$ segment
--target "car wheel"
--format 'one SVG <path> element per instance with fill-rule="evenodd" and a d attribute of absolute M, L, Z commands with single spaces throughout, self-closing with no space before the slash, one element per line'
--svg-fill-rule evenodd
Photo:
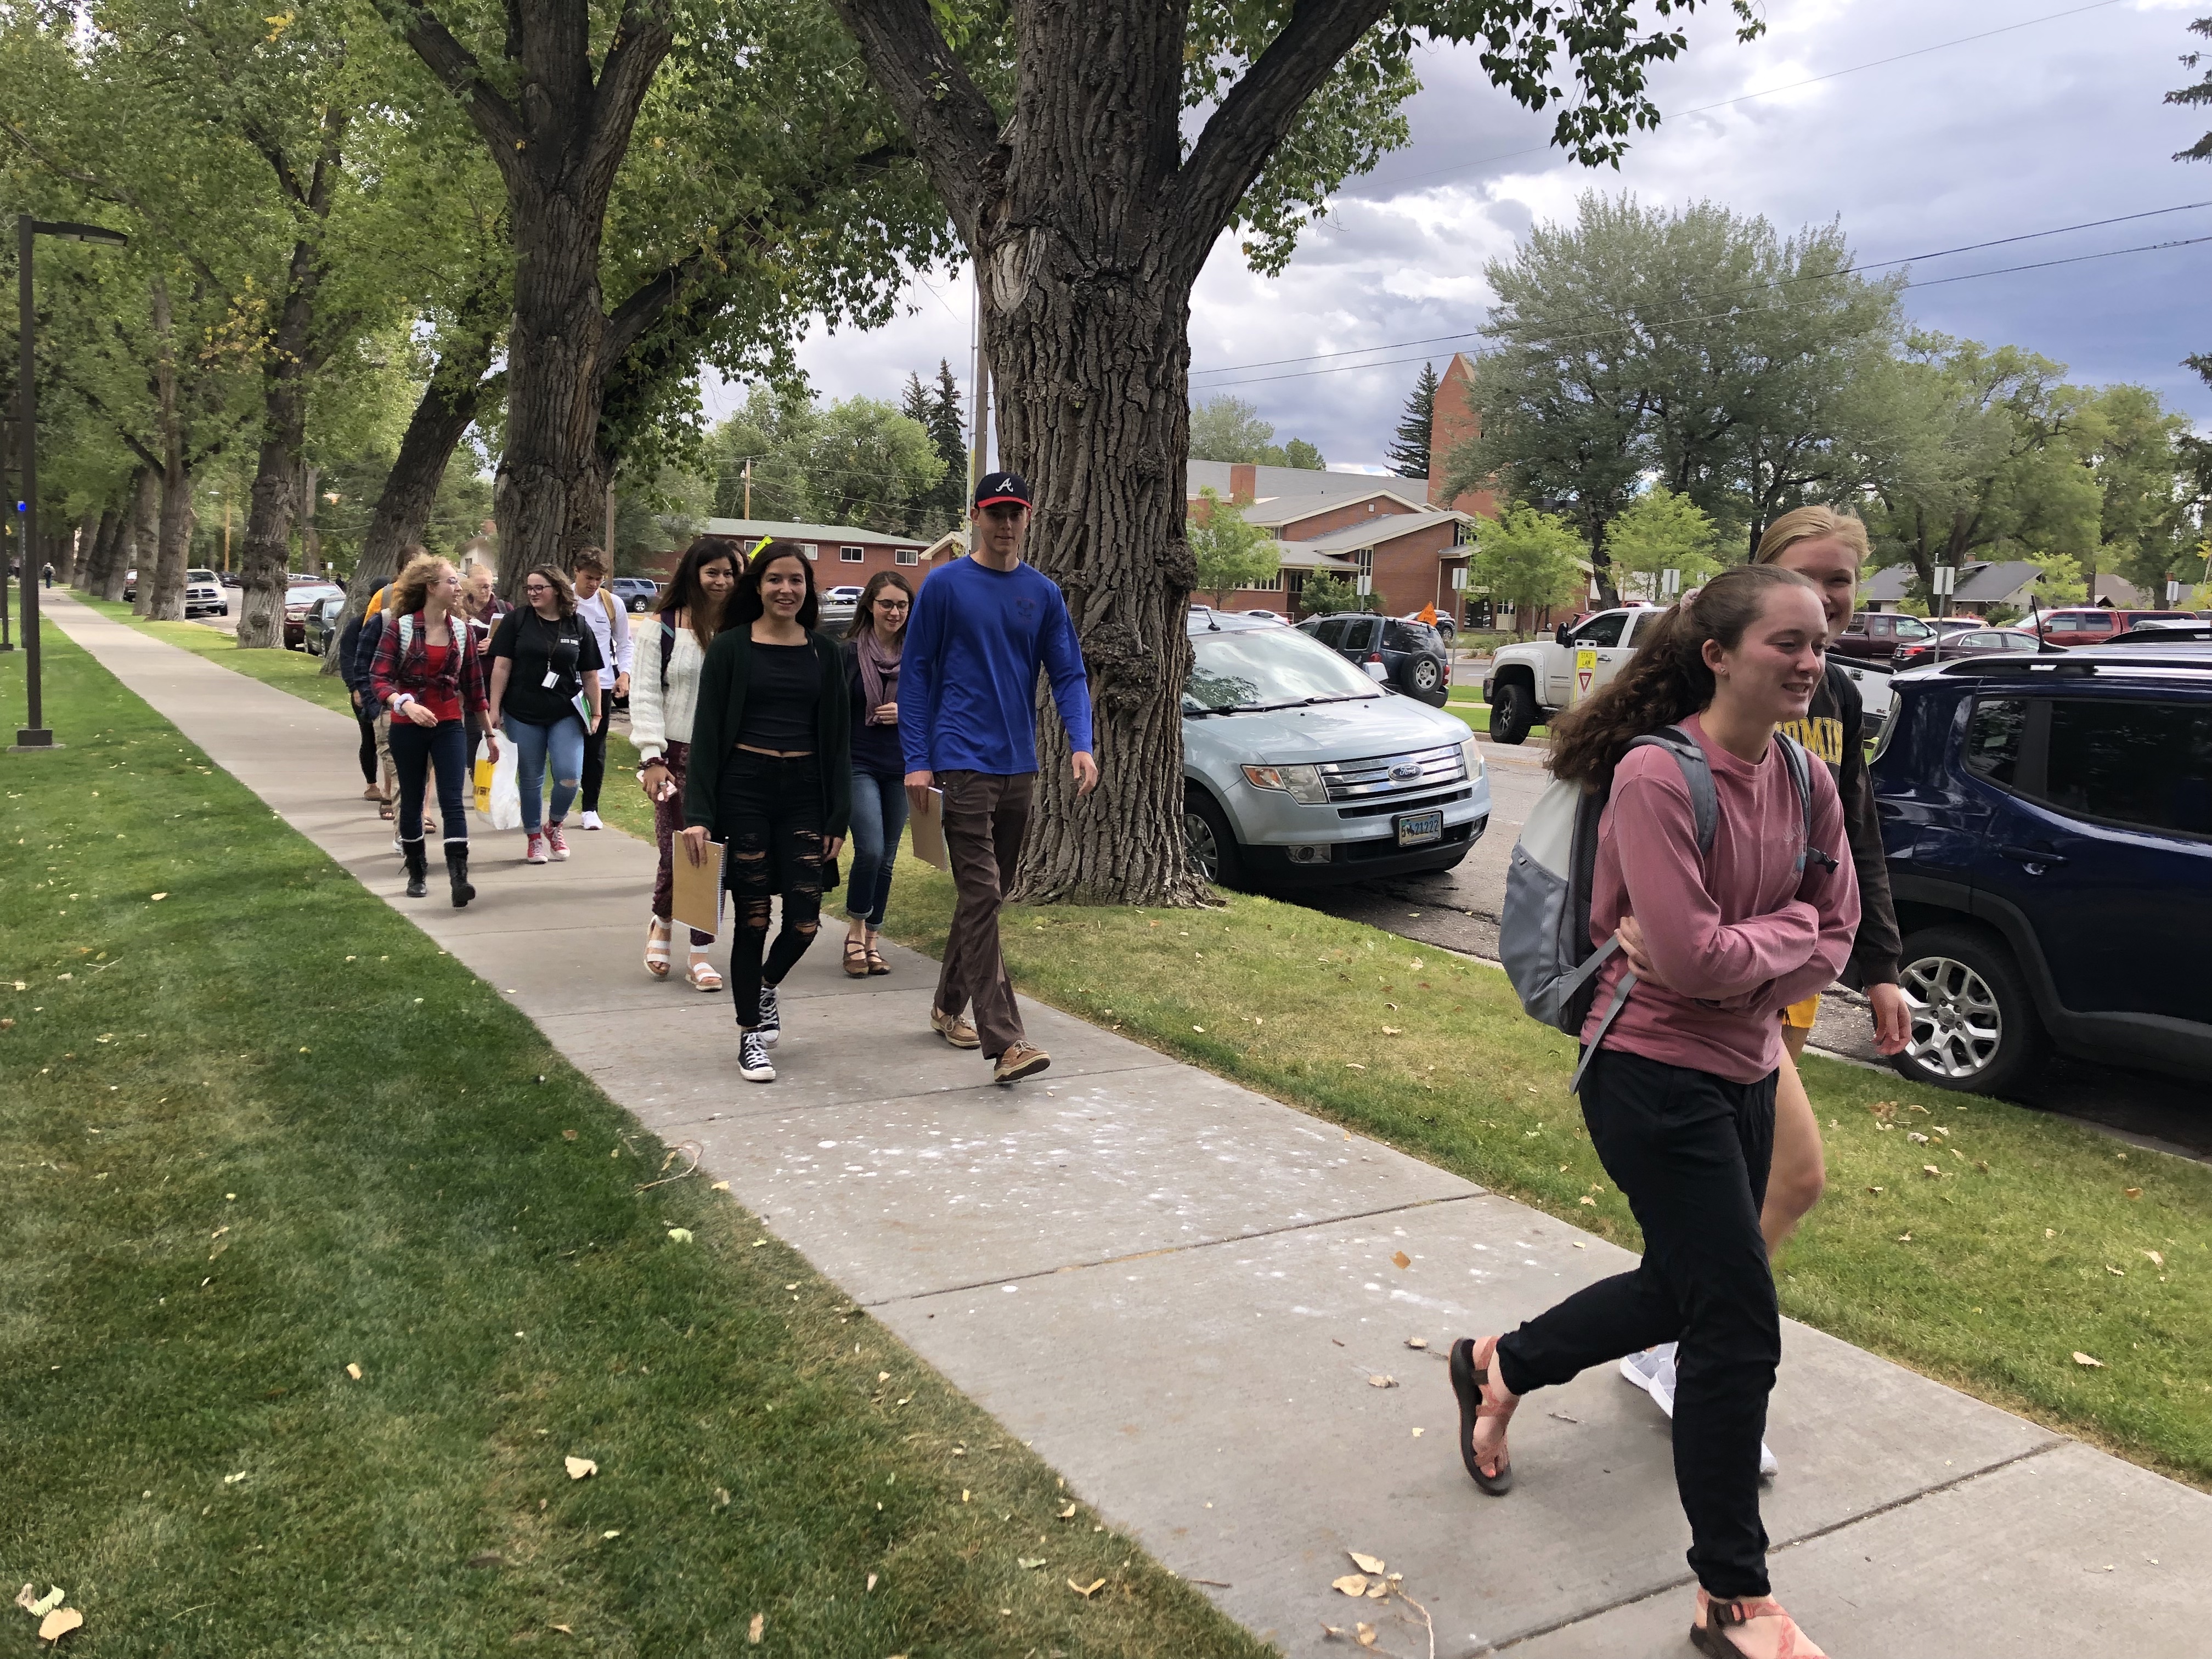
<path fill-rule="evenodd" d="M 1435 693 L 1442 684 L 1443 673 L 1442 665 L 1437 659 L 1425 656 L 1419 656 L 1409 659 L 1407 674 L 1409 689 L 1424 696 Z"/>
<path fill-rule="evenodd" d="M 1188 856 L 1194 871 L 1216 885 L 1241 886 L 1244 872 L 1241 850 L 1224 812 L 1210 797 L 1197 788 L 1187 787 L 1183 818 L 1183 830 Z"/>
<path fill-rule="evenodd" d="M 1516 681 L 1496 686 L 1491 694 L 1489 736 L 1492 741 L 1506 745 L 1517 745 L 1524 742 L 1534 723 L 1534 697 L 1530 689 Z"/>
<path fill-rule="evenodd" d="M 2048 1044 L 2032 998 L 2010 950 L 1993 936 L 1975 927 L 1937 927 L 1916 934 L 1905 943 L 1899 979 L 1909 1012 L 1908 1044 L 1893 1062 L 1902 1076 L 1932 1086 L 2001 1096 L 2011 1095 L 2040 1065 Z"/>
<path fill-rule="evenodd" d="M 647 609 L 647 602 L 641 598 L 633 597 L 629 605 L 629 611 L 634 613 L 643 613 Z"/>

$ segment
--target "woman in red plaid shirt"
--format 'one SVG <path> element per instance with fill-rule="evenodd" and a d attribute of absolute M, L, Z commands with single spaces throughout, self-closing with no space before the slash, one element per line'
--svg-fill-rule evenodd
<path fill-rule="evenodd" d="M 444 847 L 454 908 L 465 907 L 475 896 L 468 878 L 467 792 L 469 777 L 468 716 L 481 717 L 489 702 L 481 658 L 468 647 L 466 625 L 459 611 L 463 586 L 454 567 L 445 559 L 425 556 L 414 558 L 392 584 L 386 606 L 388 619 L 377 645 L 371 675 L 372 695 L 391 711 L 390 743 L 400 790 L 399 831 L 410 898 L 427 892 L 427 863 L 422 811 L 428 775 L 434 769 L 445 836 Z M 497 737 L 486 731 L 492 759 L 497 759 Z"/>

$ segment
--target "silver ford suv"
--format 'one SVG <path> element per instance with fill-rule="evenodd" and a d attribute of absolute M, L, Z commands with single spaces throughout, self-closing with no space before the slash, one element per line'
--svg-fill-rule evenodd
<path fill-rule="evenodd" d="M 1345 881 L 1455 867 L 1486 829 L 1491 792 L 1475 738 L 1460 720 L 1378 684 L 1339 653 L 1296 629 L 1194 606 L 1188 622 L 1195 659 L 1182 695 L 1186 840 L 1194 866 L 1213 881 L 1232 886 Z"/>

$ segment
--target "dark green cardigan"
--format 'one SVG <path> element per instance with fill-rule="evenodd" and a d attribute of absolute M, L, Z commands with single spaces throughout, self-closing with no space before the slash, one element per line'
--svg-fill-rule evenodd
<path fill-rule="evenodd" d="M 686 770 L 684 823 L 707 829 L 712 839 L 723 840 L 716 824 L 721 775 L 738 742 L 750 678 L 752 647 L 750 624 L 740 624 L 721 632 L 710 645 L 702 669 Z M 821 669 L 821 694 L 817 707 L 819 740 L 817 750 L 823 784 L 823 835 L 840 839 L 848 832 L 851 814 L 850 720 L 842 656 L 837 641 L 817 630 L 808 635 Z"/>

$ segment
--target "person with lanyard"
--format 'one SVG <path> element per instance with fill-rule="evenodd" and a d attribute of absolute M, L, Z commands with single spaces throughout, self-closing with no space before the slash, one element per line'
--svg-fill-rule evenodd
<path fill-rule="evenodd" d="M 674 887 L 674 842 L 682 835 L 691 737 L 701 672 L 708 650 L 722 625 L 743 556 L 742 544 L 732 538 L 706 535 L 688 547 L 659 599 L 657 623 L 636 663 L 632 696 L 631 737 L 642 763 L 637 777 L 653 808 L 658 864 L 644 962 L 648 975 L 664 980 L 669 975 Z M 686 980 L 700 992 L 719 991 L 724 981 L 705 954 L 715 935 L 691 928 Z"/>
<path fill-rule="evenodd" d="M 1757 564 L 1732 567 L 1661 616 L 1616 679 L 1553 723 L 1553 774 L 1610 793 L 1599 822 L 1589 927 L 1591 945 L 1619 944 L 1595 978 L 1578 1092 L 1590 1142 L 1640 1225 L 1644 1253 L 1636 1268 L 1589 1285 L 1505 1335 L 1458 1340 L 1449 1355 L 1463 1464 L 1481 1491 L 1502 1497 L 1515 1486 L 1506 1432 L 1528 1393 L 1667 1340 L 1680 1343 L 1673 1461 L 1698 1588 L 1691 1638 L 1711 1659 L 1817 1659 L 1820 1653 L 1771 1594 L 1759 1506 L 1759 1446 L 1782 1349 L 1778 1306 L 1759 1218 L 1774 1146 L 1783 1010 L 1832 980 L 1849 957 L 1861 909 L 1835 781 L 1777 728 L 1804 719 L 1822 674 L 1827 623 L 1813 584 L 1791 570 Z M 1708 841 L 1680 757 L 1638 739 L 1672 730 L 1696 744 L 1714 793 Z"/>
<path fill-rule="evenodd" d="M 541 864 L 569 857 L 562 827 L 580 780 L 586 734 L 599 720 L 602 690 L 598 671 L 602 665 L 592 631 L 577 617 L 573 586 L 557 567 L 543 564 L 526 572 L 523 586 L 524 605 L 503 617 L 492 635 L 489 726 L 504 732 L 516 747 L 518 792 L 526 838 L 526 863 Z M 550 760 L 552 772 L 551 812 L 544 818 L 546 770 Z"/>
<path fill-rule="evenodd" d="M 1898 1053 L 1910 1038 L 1910 1012 L 1899 984 L 1901 934 L 1888 882 L 1887 859 L 1866 762 L 1862 698 L 1841 661 L 1830 655 L 1805 716 L 1780 728 L 1826 764 L 1838 788 L 1860 896 L 1860 921 L 1841 980 L 1866 994 L 1874 1012 L 1875 1046 L 1884 1054 Z M 1821 991 L 1816 988 L 1780 1015 L 1786 1062 L 1778 1070 L 1772 1167 L 1761 1211 L 1761 1230 L 1771 1258 L 1821 1197 L 1825 1185 L 1825 1158 L 1820 1127 L 1797 1066 L 1820 1010 Z M 1791 570 L 1812 582 L 1821 599 L 1831 644 L 1854 614 L 1860 569 L 1871 553 L 1863 521 L 1825 506 L 1809 506 L 1784 514 L 1766 528 L 1753 562 Z M 1624 1379 L 1647 1392 L 1670 1419 L 1675 1405 L 1676 1346 L 1666 1344 L 1624 1357 L 1620 1365 Z M 1761 1444 L 1761 1475 L 1779 1472 L 1771 1449 Z"/>
<path fill-rule="evenodd" d="M 886 910 L 896 851 L 908 817 L 903 755 L 898 729 L 896 702 L 902 641 L 913 599 L 913 588 L 896 570 L 882 570 L 869 579 L 843 644 L 848 701 L 854 712 L 852 743 L 853 860 L 847 885 L 848 934 L 844 945 L 842 969 L 851 978 L 887 975 L 890 970 L 877 944 Z"/>
<path fill-rule="evenodd" d="M 781 1036 L 777 989 L 818 931 L 821 892 L 830 884 L 850 815 L 850 728 L 842 659 L 836 641 L 815 629 L 819 611 L 811 566 L 796 542 L 763 539 L 753 553 L 730 599 L 727 623 L 708 651 L 700 678 L 684 798 L 686 857 L 702 862 L 711 841 L 726 843 L 725 880 L 737 906 L 728 976 L 740 1036 L 739 1075 L 750 1082 L 773 1082 L 777 1073 L 769 1054 Z M 781 896 L 782 923 L 771 948 L 767 937 L 773 903 Z"/>
<path fill-rule="evenodd" d="M 398 830 L 410 898 L 427 892 L 427 862 L 422 813 L 427 775 L 434 769 L 453 905 L 465 907 L 475 896 L 468 874 L 467 776 L 465 712 L 482 713 L 487 702 L 481 659 L 468 647 L 466 625 L 455 609 L 463 590 L 451 562 L 425 555 L 412 560 L 391 586 L 371 673 L 373 697 L 391 713 L 390 739 L 400 792 Z"/>
<path fill-rule="evenodd" d="M 615 701 L 627 699 L 630 694 L 633 665 L 633 641 L 626 608 L 605 583 L 607 569 L 605 553 L 595 546 L 580 550 L 574 565 L 574 585 L 578 613 L 593 634 L 600 655 L 599 711 L 593 729 L 587 733 L 581 774 L 580 824 L 586 831 L 603 829 L 598 809 L 604 777 L 607 736 Z"/>
<path fill-rule="evenodd" d="M 981 1048 L 997 1082 L 1010 1083 L 1047 1069 L 1050 1056 L 1027 1039 L 1001 952 L 997 923 L 1002 895 L 1014 877 L 1036 782 L 1035 684 L 1042 666 L 1069 742 L 1078 794 L 1087 795 L 1097 782 L 1086 676 L 1075 633 L 1060 586 L 1021 558 L 1030 514 L 1030 487 L 1017 474 L 999 471 L 984 476 L 975 494 L 975 548 L 923 581 L 902 651 L 897 702 L 907 791 L 913 810 L 927 811 L 933 787 L 941 791 L 943 830 L 957 895 L 930 1019 L 933 1030 L 955 1048 Z M 973 1006 L 975 1024 L 962 1017 Z"/>

